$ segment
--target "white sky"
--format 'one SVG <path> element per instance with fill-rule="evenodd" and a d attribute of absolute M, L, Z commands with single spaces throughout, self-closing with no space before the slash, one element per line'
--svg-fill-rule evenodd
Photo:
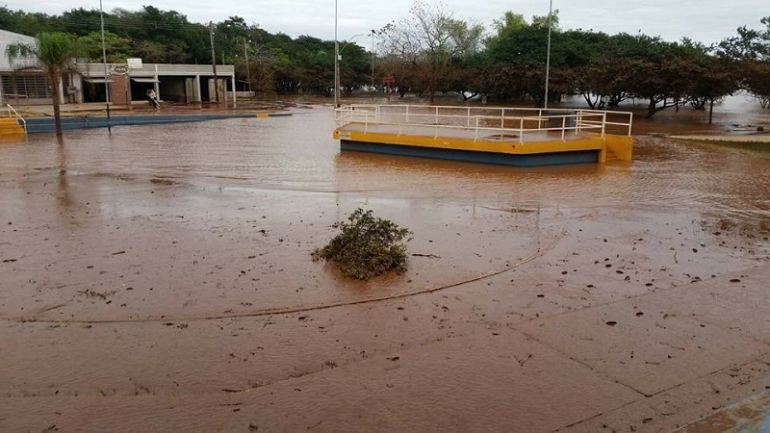
<path fill-rule="evenodd" d="M 612 34 L 621 32 L 634 33 L 640 32 L 670 40 L 678 40 L 685 36 L 708 44 L 736 34 L 735 29 L 743 25 L 756 28 L 761 27 L 760 20 L 763 16 L 770 16 L 770 0 L 554 0 L 554 9 L 559 9 L 562 28 L 591 29 Z M 335 0 L 219 0 L 215 2 L 172 0 L 153 0 L 152 5 L 163 10 L 175 10 L 185 15 L 193 22 L 221 21 L 230 16 L 241 16 L 250 24 L 255 23 L 271 33 L 283 32 L 293 37 L 306 34 L 324 39 L 334 39 Z M 358 34 L 366 34 L 392 21 L 397 21 L 408 14 L 413 0 L 338 0 L 339 39 L 348 40 Z M 508 10 L 522 14 L 529 19 L 533 15 L 546 15 L 549 7 L 548 0 L 443 0 L 443 4 L 455 14 L 455 18 L 474 20 L 488 27 L 494 19 L 498 19 Z M 69 9 L 81 7 L 88 9 L 100 7 L 98 0 L 6 0 L 5 5 L 12 9 L 57 14 Z M 104 9 L 108 11 L 117 8 L 136 10 L 150 1 L 103 0 Z M 367 46 L 365 39 L 358 38 L 355 42 Z"/>

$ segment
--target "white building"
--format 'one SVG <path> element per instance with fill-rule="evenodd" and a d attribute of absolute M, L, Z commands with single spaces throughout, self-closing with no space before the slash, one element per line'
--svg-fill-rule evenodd
<path fill-rule="evenodd" d="M 106 102 L 105 82 L 110 84 L 110 102 L 115 105 L 131 105 L 135 102 L 147 102 L 146 92 L 151 88 L 160 100 L 181 103 L 197 103 L 216 101 L 218 92 L 219 102 L 232 106 L 236 106 L 235 79 L 235 69 L 233 65 L 217 65 L 216 88 L 212 65 L 158 64 L 143 64 L 137 68 L 129 68 L 128 63 L 107 65 L 107 78 L 104 63 L 89 63 L 78 60 L 74 72 L 62 77 L 60 93 L 62 103 Z M 37 58 L 15 59 L 12 64 L 6 55 L 8 45 L 19 42 L 32 45 L 36 42 L 35 38 L 6 31 L 0 29 L 0 101 L 14 105 L 51 104 L 51 87 L 41 69 L 37 68 Z"/>
<path fill-rule="evenodd" d="M 35 44 L 35 38 L 2 30 L 0 30 L 0 101 L 7 102 L 19 101 L 24 104 L 49 101 L 51 97 L 50 88 L 41 70 L 25 69 L 36 66 L 37 62 L 36 58 L 16 59 L 11 63 L 6 53 L 7 47 L 14 43 Z"/>
<path fill-rule="evenodd" d="M 128 64 L 117 64 L 109 63 L 107 67 L 107 81 L 110 86 L 110 101 L 116 105 L 126 105 L 139 101 L 147 101 L 146 91 L 152 89 L 160 100 L 178 103 L 197 103 L 214 101 L 218 90 L 219 101 L 229 106 L 236 106 L 235 79 L 235 69 L 233 65 L 217 65 L 217 80 L 219 89 L 215 89 L 213 69 L 211 65 L 176 64 L 153 64 L 143 63 L 140 68 L 130 68 Z M 71 91 L 76 93 L 80 102 L 105 102 L 105 67 L 103 63 L 78 63 L 79 76 L 75 76 Z"/>

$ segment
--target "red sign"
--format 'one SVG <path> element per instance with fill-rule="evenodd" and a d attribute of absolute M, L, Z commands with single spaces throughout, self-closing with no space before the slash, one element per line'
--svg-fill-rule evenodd
<path fill-rule="evenodd" d="M 393 75 L 389 75 L 384 77 L 383 82 L 384 84 L 388 84 L 388 85 L 396 83 L 395 82 L 395 78 Z"/>

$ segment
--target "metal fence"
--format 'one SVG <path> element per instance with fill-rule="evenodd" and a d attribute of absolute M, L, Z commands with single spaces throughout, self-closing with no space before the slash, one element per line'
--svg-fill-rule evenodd
<path fill-rule="evenodd" d="M 547 133 L 559 135 L 562 141 L 577 135 L 590 133 L 601 134 L 631 135 L 633 113 L 590 110 L 517 108 L 501 107 L 464 107 L 408 105 L 373 105 L 357 104 L 341 107 L 335 110 L 335 119 L 338 128 L 347 125 L 362 125 L 365 132 L 371 132 L 384 125 L 397 128 L 398 135 L 407 134 L 416 129 L 432 129 L 434 137 L 457 134 L 459 130 L 467 134 L 473 133 L 474 140 L 505 139 L 517 139 L 522 143 L 527 135 Z"/>

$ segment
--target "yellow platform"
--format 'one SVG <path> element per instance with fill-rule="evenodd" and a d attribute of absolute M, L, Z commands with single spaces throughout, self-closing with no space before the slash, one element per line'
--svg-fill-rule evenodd
<path fill-rule="evenodd" d="M 633 140 L 630 134 L 633 115 L 631 113 L 565 109 L 542 109 L 507 107 L 460 107 L 385 105 L 370 105 L 359 104 L 338 108 L 335 112 L 336 127 L 333 138 L 340 140 L 342 150 L 360 151 L 499 164 L 532 166 L 539 165 L 587 163 L 603 163 L 610 159 L 631 161 L 633 156 Z"/>
<path fill-rule="evenodd" d="M 542 156 L 535 161 L 550 161 L 557 164 L 563 163 L 596 162 L 603 163 L 610 159 L 625 161 L 631 161 L 633 154 L 633 137 L 609 134 L 575 133 L 563 134 L 551 131 L 532 132 L 518 136 L 502 134 L 490 134 L 477 137 L 477 131 L 470 129 L 440 129 L 418 126 L 369 125 L 360 123 L 351 123 L 334 130 L 334 138 L 343 142 L 343 149 L 420 156 L 430 156 L 432 150 L 434 157 L 448 159 L 466 159 L 480 162 L 503 163 L 516 160 L 515 156 Z M 466 152 L 483 154 L 476 157 L 461 158 Z M 585 156 L 594 153 L 593 157 Z M 457 157 L 444 158 L 452 155 Z"/>
<path fill-rule="evenodd" d="M 24 130 L 16 118 L 0 118 L 0 135 L 6 135 L 10 136 L 15 135 L 19 135 L 24 136 L 25 132 Z"/>

